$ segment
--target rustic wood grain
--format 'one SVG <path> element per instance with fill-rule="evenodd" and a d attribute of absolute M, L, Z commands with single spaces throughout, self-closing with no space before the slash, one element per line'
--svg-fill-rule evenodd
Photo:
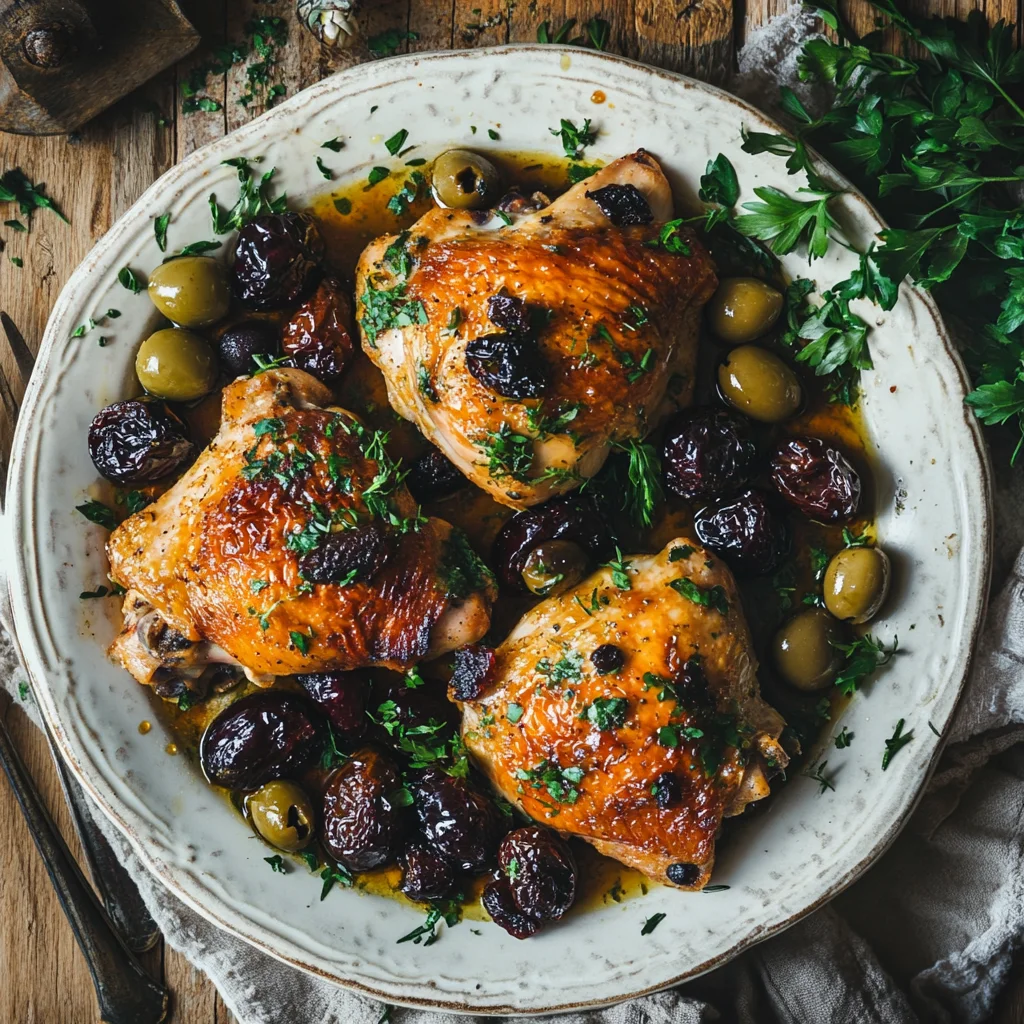
<path fill-rule="evenodd" d="M 191 69 L 209 62 L 209 47 L 241 39 L 245 23 L 254 16 L 284 15 L 289 23 L 289 43 L 281 52 L 275 81 L 285 82 L 288 95 L 369 54 L 335 56 L 321 48 L 295 21 L 289 0 L 183 0 L 182 7 L 202 34 L 205 45 L 186 62 L 154 79 L 72 136 L 37 139 L 0 135 L 0 169 L 21 166 L 33 180 L 44 181 L 73 223 L 69 227 L 45 210 L 34 214 L 31 235 L 2 234 L 8 248 L 0 257 L 0 309 L 7 310 L 35 348 L 49 311 L 67 277 L 101 235 L 156 177 L 191 152 L 263 111 L 262 103 L 242 106 L 237 100 L 247 91 L 245 64 L 236 65 L 226 75 L 210 76 L 204 94 L 220 103 L 220 110 L 182 115 L 180 87 Z M 575 36 L 594 15 L 611 22 L 610 50 L 714 81 L 723 82 L 732 67 L 735 49 L 749 32 L 788 6 L 788 0 L 442 0 L 381 0 L 368 5 L 362 19 L 368 36 L 392 28 L 417 36 L 399 46 L 401 52 L 533 41 L 539 24 L 547 19 L 553 32 L 567 19 L 576 19 Z M 8 787 L 0 785 L 0 979 L 0 1024 L 86 1024 L 97 1019 L 91 982 Z M 148 968 L 171 988 L 175 1024 L 227 1024 L 233 1019 L 208 980 L 165 944 L 145 956 Z M 56 820 L 77 855 L 77 847 L 45 743 L 16 704 L 7 715 L 14 737 Z M 914 10 L 963 16 L 976 5 L 991 19 L 1020 20 L 1018 0 L 910 0 Z M 1024 966 L 1021 962 L 1018 979 L 1001 998 L 995 1019 L 998 1024 L 1024 1024 Z M 851 18 L 866 31 L 873 17 L 863 0 L 851 4 Z M 4 345 L 0 345 L 0 368 L 21 393 Z M 6 257 L 14 255 L 25 260 L 24 269 L 15 268 Z"/>

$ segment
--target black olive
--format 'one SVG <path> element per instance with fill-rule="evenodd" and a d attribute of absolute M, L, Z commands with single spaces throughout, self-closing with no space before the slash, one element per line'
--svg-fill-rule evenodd
<path fill-rule="evenodd" d="M 340 738 L 351 742 L 359 739 L 365 734 L 368 723 L 366 708 L 371 685 L 365 675 L 358 672 L 339 673 L 300 674 L 295 678 L 325 715 Z"/>
<path fill-rule="evenodd" d="M 384 567 L 393 552 L 390 534 L 386 526 L 376 520 L 360 526 L 327 534 L 316 548 L 299 557 L 299 572 L 304 581 L 320 584 L 341 584 L 369 580 Z"/>
<path fill-rule="evenodd" d="M 546 391 L 548 384 L 548 373 L 536 341 L 531 338 L 516 334 L 505 333 L 488 335 L 471 340 L 466 347 L 466 366 L 470 373 L 486 387 L 503 397 L 520 399 L 540 397 Z"/>
<path fill-rule="evenodd" d="M 442 899 L 449 895 L 454 885 L 454 873 L 451 865 L 433 849 L 421 844 L 412 844 L 404 851 L 400 858 L 403 875 L 400 888 L 409 898 L 418 901 Z"/>
<path fill-rule="evenodd" d="M 541 928 L 541 921 L 524 913 L 515 901 L 508 878 L 498 878 L 488 883 L 481 896 L 481 903 L 493 921 L 514 937 L 518 939 L 525 939 L 535 934 Z"/>
<path fill-rule="evenodd" d="M 595 562 L 603 559 L 614 551 L 614 541 L 606 518 L 589 496 L 575 493 L 553 499 L 513 515 L 497 534 L 492 551 L 492 562 L 502 585 L 510 590 L 522 593 L 528 592 L 522 574 L 532 550 L 542 543 L 561 538 L 573 541 L 586 551 Z"/>
<path fill-rule="evenodd" d="M 619 226 L 644 225 L 653 222 L 653 214 L 646 196 L 632 184 L 610 184 L 593 191 L 585 192 L 586 197 L 593 200 L 614 225 Z"/>
<path fill-rule="evenodd" d="M 406 482 L 409 490 L 415 500 L 421 503 L 438 499 L 453 493 L 461 488 L 467 483 L 466 479 L 454 464 L 435 446 L 412 462 Z"/>
<path fill-rule="evenodd" d="M 321 276 L 320 263 L 324 253 L 324 244 L 313 219 L 307 214 L 287 212 L 257 216 L 242 228 L 238 237 L 232 271 L 232 286 L 235 296 L 247 307 L 258 310 L 279 309 L 299 301 L 309 294 Z"/>
<path fill-rule="evenodd" d="M 724 558 L 735 571 L 755 575 L 764 575 L 776 570 L 790 549 L 790 532 L 785 517 L 776 510 L 761 492 L 751 489 L 723 503 L 699 509 L 694 518 L 694 529 L 701 542 L 714 552 Z"/>
<path fill-rule="evenodd" d="M 272 325 L 261 321 L 247 321 L 225 331 L 218 340 L 218 353 L 220 364 L 228 374 L 234 377 L 251 374 L 259 367 L 253 358 L 258 355 L 265 357 L 267 361 L 273 360 L 281 350 L 277 331 Z"/>
<path fill-rule="evenodd" d="M 210 783 L 232 789 L 254 790 L 273 779 L 298 776 L 320 758 L 323 747 L 323 733 L 308 701 L 297 694 L 276 690 L 266 690 L 253 693 L 234 702 L 214 718 L 204 733 L 200 745 L 200 761 L 205 774 Z"/>
<path fill-rule="evenodd" d="M 505 836 L 499 847 L 498 854 L 499 866 L 507 877 L 516 904 L 525 914 L 543 920 L 557 920 L 565 914 L 574 902 L 577 888 L 577 867 L 570 848 L 555 832 L 532 825 L 516 829 Z"/>
<path fill-rule="evenodd" d="M 862 488 L 859 475 L 840 451 L 819 438 L 790 438 L 777 447 L 771 462 L 772 481 L 782 496 L 809 517 L 827 523 L 841 522 L 854 516 L 859 508 Z"/>
<path fill-rule="evenodd" d="M 106 407 L 93 419 L 88 436 L 89 453 L 96 468 L 104 477 L 118 484 L 134 484 L 151 482 L 174 472 L 193 456 L 194 448 L 184 422 L 161 400 L 139 398 L 122 401 Z"/>
<path fill-rule="evenodd" d="M 496 661 L 494 649 L 480 644 L 472 644 L 456 650 L 454 658 L 454 671 L 449 685 L 455 698 L 461 701 L 471 701 L 478 700 L 486 690 L 494 670 Z"/>
<path fill-rule="evenodd" d="M 668 866 L 666 873 L 667 878 L 676 885 L 687 886 L 692 886 L 699 880 L 702 874 L 702 870 L 700 866 L 695 864 L 681 863 L 675 863 Z"/>
<path fill-rule="evenodd" d="M 607 643 L 599 646 L 590 655 L 591 662 L 595 670 L 601 675 L 607 675 L 620 671 L 625 663 L 625 654 L 622 649 L 613 644 Z"/>
<path fill-rule="evenodd" d="M 725 495 L 746 485 L 754 474 L 757 451 L 746 424 L 737 416 L 723 409 L 699 409 L 681 413 L 667 425 L 662 453 L 662 462 L 665 484 L 669 490 L 685 498 L 708 498 Z"/>
<path fill-rule="evenodd" d="M 660 809 L 667 809 L 672 806 L 679 803 L 681 796 L 681 790 L 678 777 L 670 773 L 663 773 L 657 777 L 652 787 L 652 791 L 657 805 Z"/>

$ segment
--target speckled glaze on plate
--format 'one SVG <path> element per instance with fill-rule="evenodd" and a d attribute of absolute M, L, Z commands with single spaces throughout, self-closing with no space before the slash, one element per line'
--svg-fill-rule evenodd
<path fill-rule="evenodd" d="M 646 895 L 574 916 L 522 943 L 489 922 L 468 922 L 447 931 L 430 947 L 396 943 L 423 915 L 394 901 L 346 890 L 319 902 L 319 884 L 302 869 L 275 875 L 263 860 L 268 852 L 186 759 L 164 754 L 171 737 L 155 716 L 150 693 L 106 660 L 104 649 L 114 634 L 115 602 L 79 601 L 78 594 L 105 581 L 104 532 L 74 512 L 96 481 L 84 440 L 93 414 L 128 390 L 136 344 L 158 320 L 145 294 L 134 297 L 116 283 L 124 264 L 145 271 L 160 263 L 152 218 L 169 211 L 168 252 L 211 235 L 207 198 L 212 191 L 227 206 L 237 195 L 235 172 L 220 161 L 235 156 L 261 157 L 293 199 L 324 190 L 314 159 L 322 155 L 339 183 L 376 165 L 403 166 L 386 152 L 382 141 L 404 126 L 417 156 L 430 157 L 449 144 L 482 144 L 488 127 L 499 131 L 498 150 L 560 150 L 547 127 L 591 116 L 600 135 L 586 157 L 607 160 L 643 146 L 662 161 L 680 200 L 692 200 L 707 159 L 722 151 L 733 161 L 747 201 L 755 185 L 799 186 L 778 158 L 745 154 L 740 129 L 774 130 L 760 113 L 715 88 L 612 56 L 553 46 L 528 46 L 402 57 L 364 65 L 324 81 L 186 160 L 159 179 L 95 247 L 64 288 L 50 319 L 16 437 L 0 564 L 9 574 L 15 623 L 38 702 L 75 773 L 167 888 L 210 920 L 288 963 L 392 1002 L 478 1013 L 551 1012 L 608 1003 L 671 985 L 709 969 L 812 911 L 853 881 L 889 845 L 914 805 L 933 765 L 961 689 L 983 612 L 990 556 L 989 475 L 979 428 L 962 404 L 967 379 L 929 297 L 907 288 L 890 314 L 868 305 L 875 369 L 863 375 L 863 412 L 877 458 L 878 534 L 895 561 L 895 591 L 872 630 L 888 642 L 898 633 L 903 654 L 855 699 L 841 722 L 857 735 L 850 749 L 828 752 L 838 791 L 820 796 L 813 780 L 796 778 L 773 799 L 769 810 L 737 828 L 722 849 L 713 881 L 729 889 L 693 895 L 656 886 Z M 882 225 L 865 200 L 850 194 L 838 204 L 849 239 L 863 247 Z M 823 286 L 847 276 L 853 258 L 837 246 L 809 272 Z M 882 774 L 884 742 L 900 717 L 915 737 Z M 124 315 L 80 339 L 70 339 L 74 326 L 114 306 Z M 642 922 L 657 911 L 667 915 L 654 933 L 641 937 Z M 809 274 L 802 256 L 783 260 L 788 274 Z M 318 147 L 339 134 L 347 145 L 337 154 Z M 137 725 L 148 717 L 154 729 L 142 736 Z M 825 178 L 845 182 L 822 164 Z"/>

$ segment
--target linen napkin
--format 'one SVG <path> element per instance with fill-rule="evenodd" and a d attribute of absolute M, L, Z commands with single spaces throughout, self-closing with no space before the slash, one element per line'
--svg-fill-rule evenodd
<path fill-rule="evenodd" d="M 673 990 L 601 1010 L 539 1020 L 567 1024 L 696 1024 L 707 1021 L 862 1024 L 912 1024 L 917 1021 L 972 1022 L 985 1020 L 1012 971 L 1014 955 L 1024 944 L 1024 523 L 1019 514 L 1024 494 L 1020 470 L 1008 470 L 1008 450 L 992 453 L 997 473 L 994 595 L 966 691 L 957 712 L 946 751 L 919 807 L 892 848 L 866 876 L 827 907 L 705 977 Z M 167 892 L 142 867 L 123 839 L 98 810 L 97 819 L 122 858 L 168 942 L 210 977 L 241 1024 L 378 1024 L 385 1010 L 381 1004 L 290 968 L 209 924 Z M 795 62 L 801 42 L 815 31 L 814 21 L 796 5 L 754 33 L 740 54 L 732 90 L 763 107 L 784 83 L 800 91 Z M 391 1024 L 460 1024 L 487 1019 L 391 1008 Z M 0 631 L 0 679 L 19 681 L 19 669 L 11 642 Z M 24 709 L 35 718 L 30 696 Z"/>

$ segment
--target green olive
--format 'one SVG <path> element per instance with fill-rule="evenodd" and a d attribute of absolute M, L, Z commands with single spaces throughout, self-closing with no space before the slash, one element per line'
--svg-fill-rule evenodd
<path fill-rule="evenodd" d="M 706 307 L 709 325 L 714 332 L 721 340 L 733 345 L 748 343 L 767 332 L 777 320 L 783 307 L 783 296 L 781 292 L 757 278 L 739 277 L 722 279 L 716 292 Z"/>
<path fill-rule="evenodd" d="M 433 194 L 439 205 L 448 208 L 477 209 L 486 207 L 496 199 L 500 181 L 499 172 L 491 162 L 481 155 L 468 150 L 454 149 L 443 152 L 434 160 L 431 173 Z"/>
<path fill-rule="evenodd" d="M 293 782 L 282 780 L 274 780 L 262 786 L 246 798 L 246 809 L 253 827 L 259 836 L 271 845 L 286 852 L 296 852 L 307 846 L 313 835 L 315 817 L 311 801 L 305 792 Z"/>
<path fill-rule="evenodd" d="M 216 322 L 227 314 L 230 303 L 230 292 L 225 267 L 219 260 L 202 256 L 186 256 L 170 260 L 156 268 L 149 276 L 148 294 L 159 311 L 171 321 L 183 327 L 198 327 Z"/>
<path fill-rule="evenodd" d="M 833 645 L 844 642 L 842 626 L 822 608 L 811 608 L 797 614 L 782 626 L 774 638 L 773 651 L 776 664 L 780 673 L 789 684 L 802 691 L 811 692 L 823 689 L 832 683 L 842 662 L 842 653 Z"/>
<path fill-rule="evenodd" d="M 793 416 L 799 410 L 802 400 L 802 391 L 798 377 L 780 358 L 763 348 L 751 345 L 743 345 L 732 350 L 718 368 L 718 382 L 723 397 L 738 410 L 758 421 L 769 423 L 780 422 Z"/>
<path fill-rule="evenodd" d="M 217 374 L 217 364 L 212 350 L 204 339 L 191 331 L 175 328 L 156 331 L 143 342 L 136 357 L 136 371 L 139 381 L 148 393 L 160 398 L 181 401 L 189 401 L 200 398 L 213 388 Z"/>
<path fill-rule="evenodd" d="M 550 540 L 535 547 L 527 557 L 522 573 L 523 582 L 531 592 L 542 597 L 562 593 L 579 583 L 586 574 L 588 566 L 587 554 L 579 545 L 571 541 Z"/>
<path fill-rule="evenodd" d="M 827 568 L 824 581 L 824 599 L 826 608 L 836 618 L 858 624 L 866 622 L 875 616 L 887 596 L 890 578 L 890 560 L 882 549 L 871 547 L 852 547 L 838 552 L 831 560 Z"/>

